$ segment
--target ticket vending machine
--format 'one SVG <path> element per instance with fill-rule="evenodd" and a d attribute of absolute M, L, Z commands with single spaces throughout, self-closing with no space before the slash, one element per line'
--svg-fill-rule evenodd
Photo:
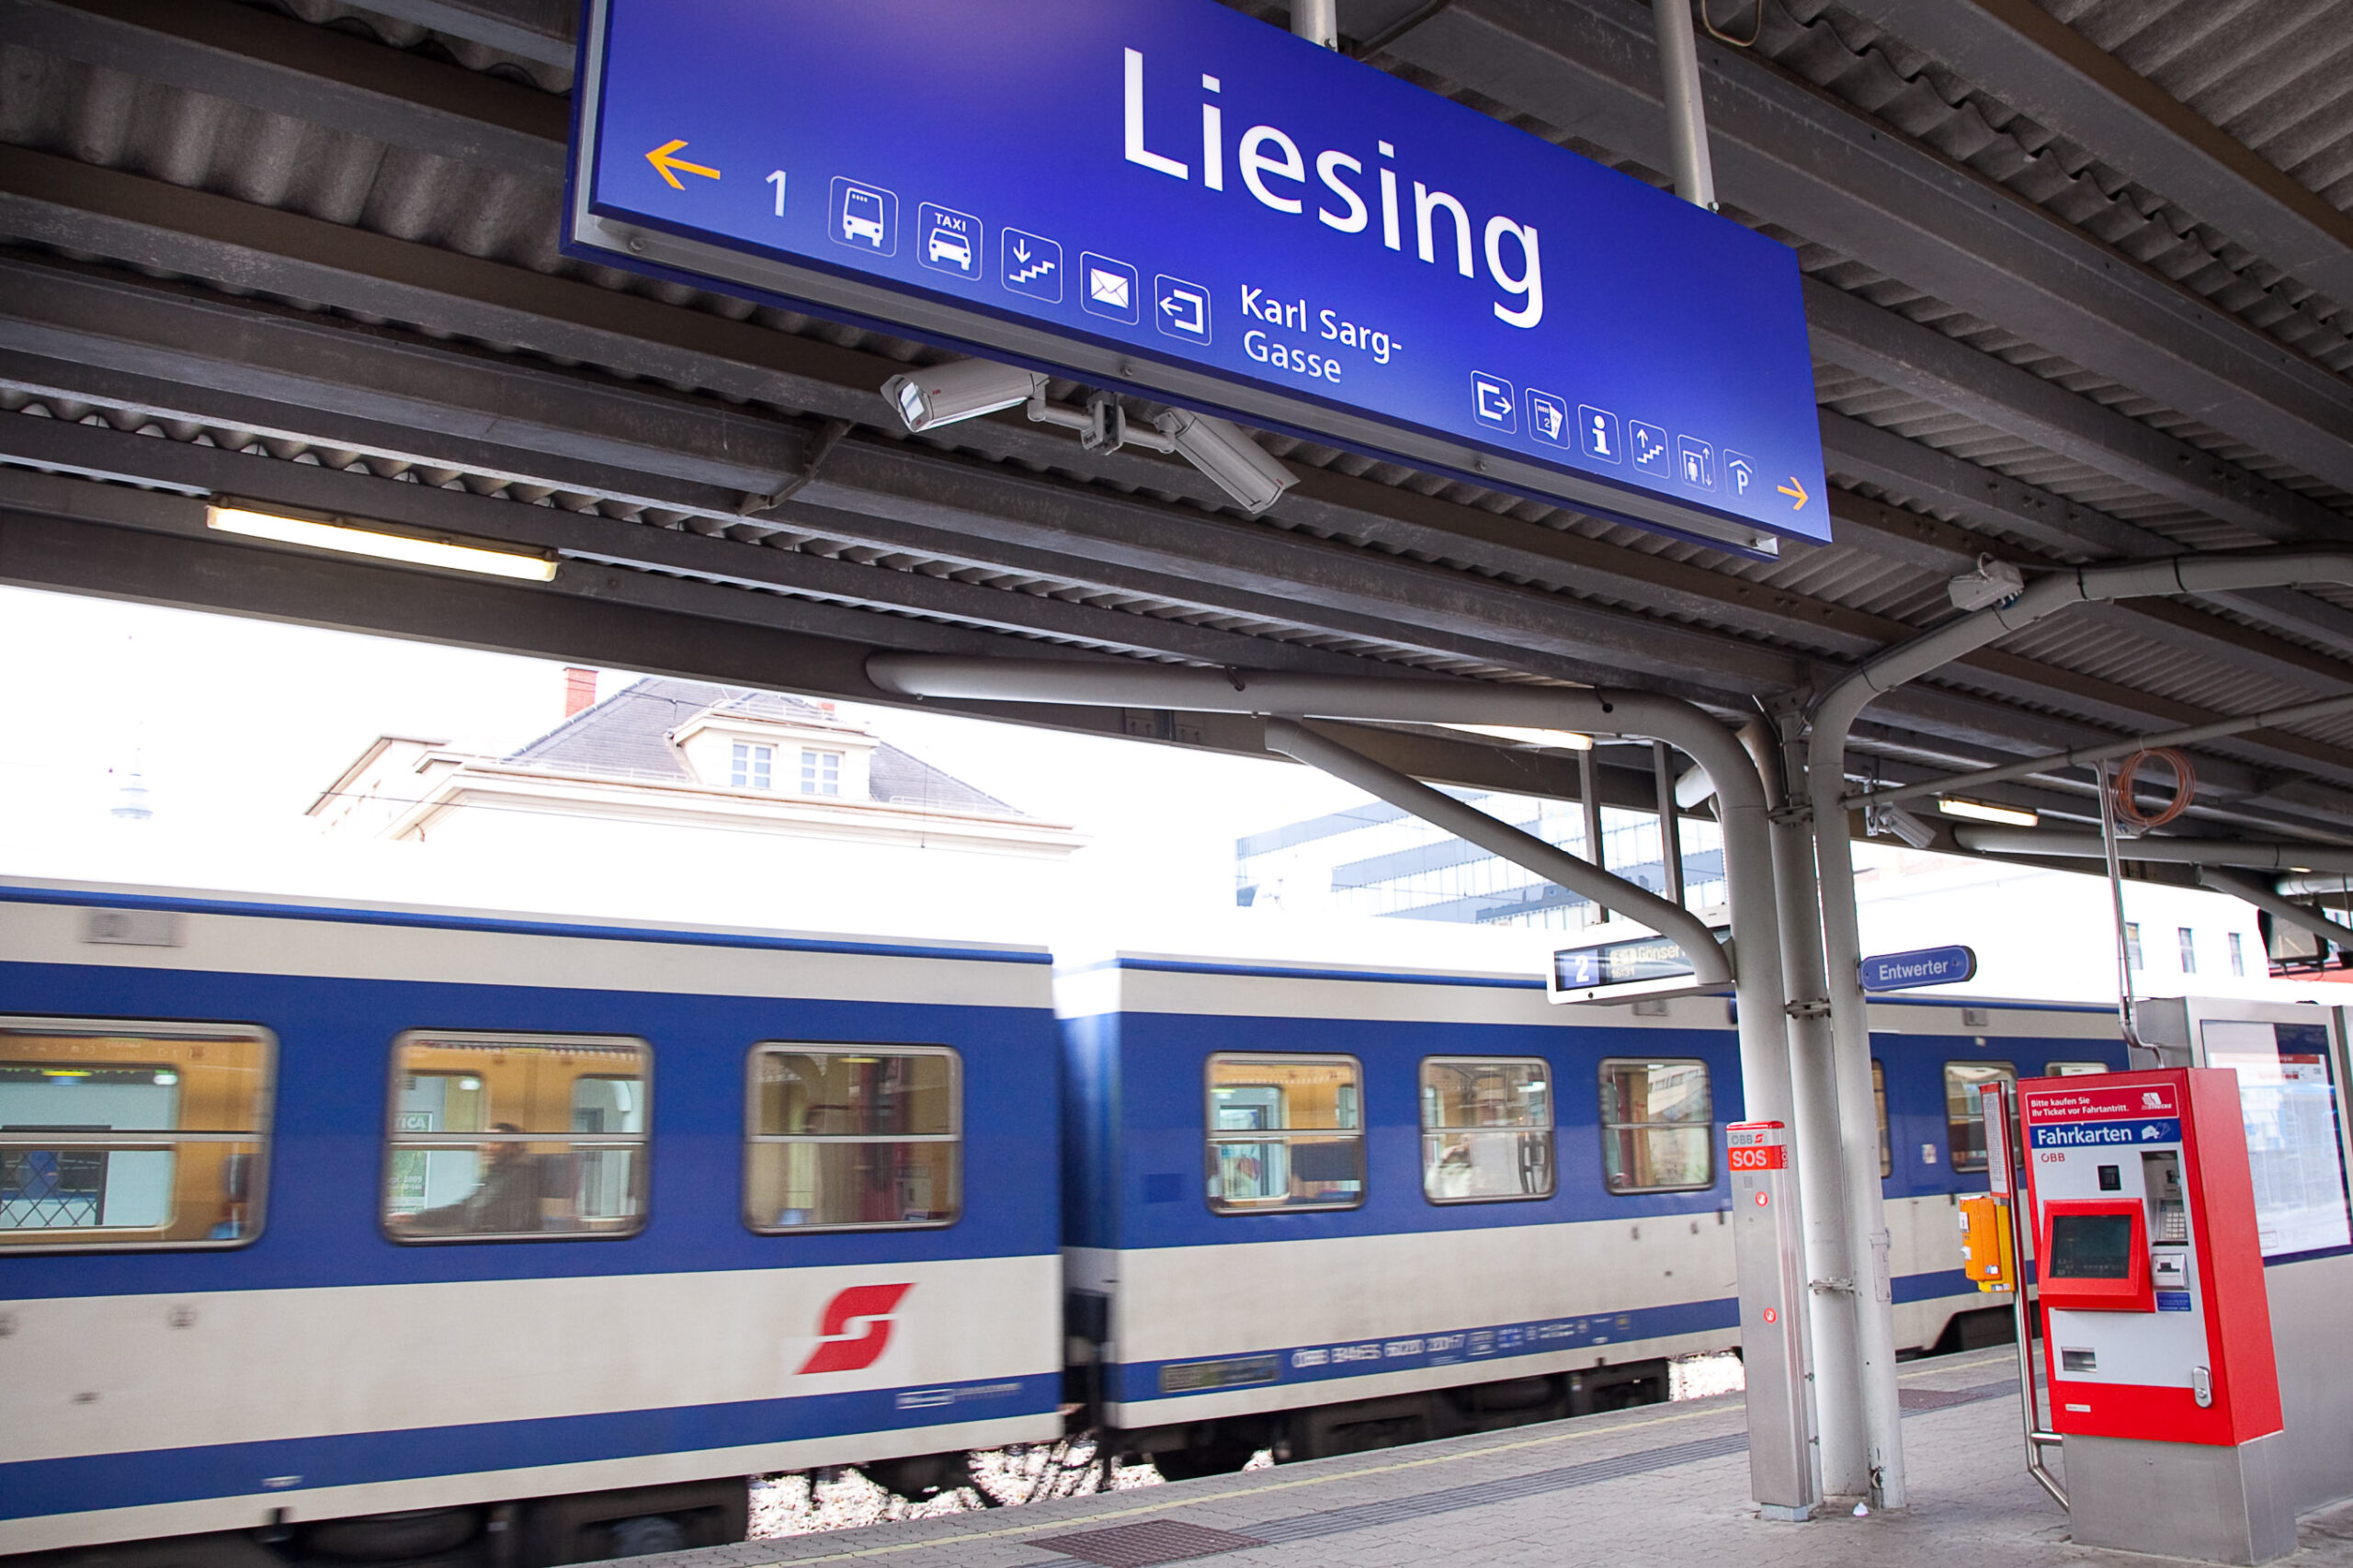
<path fill-rule="evenodd" d="M 2236 997 L 2141 998 L 2135 1008 L 2143 1049 L 2133 1051 L 2134 1066 L 2230 1068 L 2236 1074 L 2255 1196 L 2256 1241 L 2263 1255 L 2276 1358 L 2281 1369 L 2288 1490 L 2300 1514 L 2353 1496 L 2353 1340 L 2346 1303 L 2353 1301 L 2353 1119 L 2347 1119 L 2345 1086 L 2353 1080 L 2353 1006 Z"/>
<path fill-rule="evenodd" d="M 2212 1069 L 2155 1069 L 2083 1077 L 2028 1079 L 2016 1085 L 2028 1176 L 2052 1428 L 2063 1435 L 2073 1539 L 2079 1544 L 2239 1563 L 2260 1563 L 2295 1550 L 2295 1505 L 2283 1483 L 2282 1418 L 2264 1270 L 2236 1074 Z"/>

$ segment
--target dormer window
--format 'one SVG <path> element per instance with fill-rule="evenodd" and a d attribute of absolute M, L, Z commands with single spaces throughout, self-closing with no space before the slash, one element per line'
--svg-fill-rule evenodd
<path fill-rule="evenodd" d="M 773 746 L 738 741 L 733 743 L 730 778 L 731 787 L 767 790 L 773 789 Z"/>
<path fill-rule="evenodd" d="M 800 755 L 800 788 L 802 794 L 838 796 L 841 792 L 841 769 L 843 754 L 839 752 L 803 748 Z"/>

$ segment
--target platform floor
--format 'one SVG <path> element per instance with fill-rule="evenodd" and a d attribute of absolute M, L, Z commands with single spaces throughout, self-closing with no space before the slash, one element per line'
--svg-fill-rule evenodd
<path fill-rule="evenodd" d="M 755 1564 L 856 1563 L 924 1568 L 1132 1568 L 1214 1558 L 1220 1568 L 1407 1568 L 1434 1563 L 1641 1568 L 1720 1563 L 1724 1568 L 2116 1568 L 2177 1561 L 2076 1547 L 2067 1540 L 2066 1517 L 2020 1469 L 2014 1357 L 2007 1347 L 1911 1364 L 1903 1376 L 1911 1506 L 1859 1519 L 1844 1510 L 1799 1525 L 1760 1521 L 1748 1503 L 1742 1402 L 1733 1395 L 1156 1487 L 634 1559 L 635 1568 L 743 1568 Z M 2304 1520 L 2293 1568 L 2353 1563 L 2353 1505 Z"/>

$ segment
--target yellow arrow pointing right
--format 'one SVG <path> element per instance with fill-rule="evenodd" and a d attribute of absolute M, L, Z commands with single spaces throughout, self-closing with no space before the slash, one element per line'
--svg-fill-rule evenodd
<path fill-rule="evenodd" d="M 1777 487 L 1777 492 L 1792 497 L 1792 510 L 1802 509 L 1809 498 L 1808 494 L 1801 481 L 1793 474 L 1786 484 Z"/>
<path fill-rule="evenodd" d="M 685 188 L 681 181 L 676 177 L 677 172 L 688 173 L 716 180 L 722 177 L 719 170 L 676 158 L 673 154 L 688 144 L 685 139 L 676 139 L 644 154 L 653 167 L 672 188 L 681 190 Z"/>

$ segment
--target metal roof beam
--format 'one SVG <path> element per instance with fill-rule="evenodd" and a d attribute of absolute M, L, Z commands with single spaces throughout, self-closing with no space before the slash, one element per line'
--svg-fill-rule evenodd
<path fill-rule="evenodd" d="M 1915 752 L 1934 752 L 1961 766 L 1990 766 L 2051 751 L 2099 743 L 2146 727 L 2128 721 L 2102 728 L 2045 714 L 2022 712 L 1973 694 L 1915 684 L 1880 698 L 1870 710 L 1881 725 L 1868 738 L 1872 744 Z M 2330 771 L 2306 757 L 2273 750 L 2258 744 L 2240 746 L 2229 756 L 2206 748 L 2198 755 L 2201 786 L 2234 801 L 2274 797 L 2290 801 L 2281 786 Z M 2293 797 L 2295 807 L 2336 821 L 2353 820 L 2343 789 L 2353 778 L 2338 767 L 2330 782 L 2333 792 Z"/>
<path fill-rule="evenodd" d="M 0 260 L 0 348 L 180 382 L 187 414 L 203 418 L 201 399 L 224 391 L 311 410 L 310 436 L 329 440 L 319 421 L 338 414 L 474 442 L 494 437 L 575 459 L 722 490 L 771 492 L 797 472 L 807 435 L 798 426 L 700 402 L 404 340 L 328 319 L 173 296 L 146 283 Z M 798 494 L 808 502 L 1040 546 L 1086 540 L 1082 553 L 1113 564 L 1141 565 L 1203 584 L 1259 595 L 1276 580 L 1296 619 L 1301 606 L 1419 628 L 1415 645 L 1443 653 L 1465 638 L 1518 651 L 1521 666 L 1586 682 L 1637 671 L 1724 699 L 1798 678 L 1789 657 L 1738 640 L 1361 549 L 945 456 L 910 444 L 847 442 L 835 449 L 819 477 Z M 410 440 L 419 462 L 439 464 L 428 435 Z M 540 482 L 567 489 L 561 463 L 541 466 Z M 628 497 L 643 506 L 673 506 L 658 491 Z"/>
<path fill-rule="evenodd" d="M 2050 557 L 2069 561 L 2178 553 L 2180 547 L 2160 535 L 2053 493 L 1825 407 L 1818 417 L 1828 468 L 1836 472 L 1950 512 L 1972 526 L 2023 539 Z"/>
<path fill-rule="evenodd" d="M 576 61 L 576 27 L 580 8 L 560 0 L 534 0 L 529 4 L 482 5 L 473 0 L 369 0 L 369 10 L 540 64 L 572 70 Z"/>
<path fill-rule="evenodd" d="M 2347 490 L 2353 486 L 2353 384 L 2059 219 L 1809 85 L 1728 49 L 1705 43 L 1699 51 L 1720 192 L 1726 200 L 2006 328 Z M 1501 105 L 1660 168 L 1666 166 L 1652 17 L 1636 0 L 1457 0 L 1386 46 L 1384 53 L 1461 85 Z"/>
<path fill-rule="evenodd" d="M 1271 593 L 1205 592 L 1199 580 L 1175 573 L 1146 573 L 1071 553 L 1011 547 L 970 536 L 794 503 L 763 527 L 812 533 L 835 544 L 918 556 L 949 565 L 1052 579 L 1063 586 L 1167 601 L 1212 614 L 1295 629 L 1303 637 L 1324 632 L 1381 646 L 1395 656 L 1476 662 L 1512 669 L 1530 666 L 1526 650 L 1461 637 L 1432 648 L 1427 630 L 1368 617 L 1324 614 L 1302 622 L 1297 603 Z M 633 496 L 665 487 L 646 475 L 551 462 L 544 455 L 470 443 L 445 459 L 410 457 L 418 442 L 414 432 L 253 398 L 0 352 L 0 385 L 272 438 L 280 432 L 303 444 L 361 456 L 383 453 L 430 470 L 438 466 L 517 479 L 518 483 L 595 499 Z M 22 451 L 28 460 L 150 483 L 171 483 L 182 470 L 150 443 L 113 448 L 107 459 L 64 463 L 52 455 L 63 437 L 37 433 L 53 422 L 25 418 L 21 429 L 0 416 L 0 452 Z M 662 509 L 695 513 L 739 529 L 750 526 L 730 511 L 731 492 L 678 483 Z M 998 616 L 1013 616 L 1032 596 L 991 588 L 1003 598 Z M 656 569 L 660 545 L 646 542 L 629 557 Z M 669 532 L 649 524 L 602 522 L 642 530 L 658 540 Z M 733 540 L 710 541 L 742 552 L 757 546 Z M 550 519 L 578 516 L 569 511 L 550 511 Z M 120 474 L 108 463 L 141 470 Z M 739 560 L 735 573 L 752 570 Z"/>
<path fill-rule="evenodd" d="M 809 597 L 852 608 L 929 617 L 981 631 L 1063 640 L 1121 653 L 1172 657 L 1215 665 L 1267 663 L 1303 671 L 1382 675 L 1396 666 L 1280 641 L 797 551 L 758 548 L 742 541 L 375 476 L 359 467 L 337 470 L 52 419 L 0 416 L 0 457 L 51 471 L 182 488 L 195 494 L 226 494 L 257 503 L 443 530 L 469 538 L 560 552 L 590 566 L 650 568 L 722 586 Z M 72 488 L 72 481 L 42 474 L 0 473 L 0 494 L 17 505 L 88 515 L 104 513 L 106 498 Z M 201 513 L 191 507 L 168 513 L 174 532 L 201 530 Z M 768 609 L 748 610 L 737 600 L 709 599 L 715 614 L 733 608 L 749 619 L 767 624 Z M 144 513 L 106 520 L 153 528 Z"/>
<path fill-rule="evenodd" d="M 2002 102 L 2086 149 L 2152 190 L 2159 191 L 2302 281 L 2343 302 L 2353 303 L 2353 221 L 2188 107 L 2029 0 L 1841 0 L 1846 9 L 1886 28 Z"/>
<path fill-rule="evenodd" d="M 2269 833 L 2338 835 L 2353 829 L 2353 815 L 2343 791 L 2311 781 L 2308 775 L 2262 768 L 2202 752 L 2197 756 L 2200 788 L 2194 812 L 2206 818 Z M 1917 730 L 1898 729 L 1882 723 L 1859 723 L 1850 744 L 1847 770 L 1850 776 L 1864 776 L 1874 768 L 1881 778 L 1899 781 L 1948 777 L 1955 771 L 2009 765 L 2031 752 L 2012 737 L 1997 747 L 1971 745 Z M 2063 774 L 2044 787 L 2073 790 L 2075 782 Z"/>
<path fill-rule="evenodd" d="M 2353 518 L 1950 336 L 1811 278 L 1804 288 L 1809 327 L 1816 352 L 1827 360 L 2173 501 L 2273 541 L 2353 540 Z"/>
<path fill-rule="evenodd" d="M 232 101 L 384 143 L 538 183 L 561 183 L 570 110 L 563 97 L 228 0 L 0 0 L 0 35 L 17 47 Z"/>
<path fill-rule="evenodd" d="M 2256 823 L 2269 829 L 2290 824 L 2295 832 L 2343 831 L 2353 820 L 2344 791 L 2316 783 L 2304 772 L 2254 766 L 2202 751 L 2197 757 L 2200 786 L 2199 810 L 2227 821 Z M 2015 763 L 2036 755 L 2022 734 L 2005 734 L 1989 745 L 1930 732 L 1937 720 L 1921 722 L 1918 710 L 1904 707 L 1901 693 L 1892 693 L 1870 711 L 1902 718 L 1914 728 L 1860 720 L 1850 741 L 1848 772 L 1858 772 L 1857 756 L 1886 756 L 1889 767 L 1905 766 L 1932 770 L 1936 777 Z M 2102 744 L 2122 738 L 2111 733 L 2086 744 Z M 2049 726 L 2044 733 L 2065 733 L 2063 726 Z"/>
<path fill-rule="evenodd" d="M 810 435 L 798 424 L 699 399 L 407 337 L 346 322 L 0 256 L 0 347 L 61 362 L 109 368 L 335 413 L 418 433 L 428 461 L 433 436 L 518 447 L 556 457 L 743 494 L 769 494 L 801 470 Z"/>
<path fill-rule="evenodd" d="M 2112 557 L 2152 557 L 2180 553 L 2181 547 L 2162 535 L 2053 493 L 1825 409 L 1819 415 L 1831 470 L 1948 511 L 1973 525 L 2025 539 L 2057 559 L 2072 562 Z M 1871 549 L 1865 533 L 1878 536 L 1883 551 L 1938 571 L 1966 571 L 1991 543 L 1933 518 L 1833 492 L 1833 524 L 1849 527 L 1833 537 Z M 2353 647 L 2353 612 L 2297 590 L 2273 587 L 2209 596 L 2264 625 L 2294 637 L 2335 639 Z M 2146 603 L 2123 607 L 2130 614 L 2155 614 Z M 2283 529 L 2275 537 L 2297 537 Z"/>

